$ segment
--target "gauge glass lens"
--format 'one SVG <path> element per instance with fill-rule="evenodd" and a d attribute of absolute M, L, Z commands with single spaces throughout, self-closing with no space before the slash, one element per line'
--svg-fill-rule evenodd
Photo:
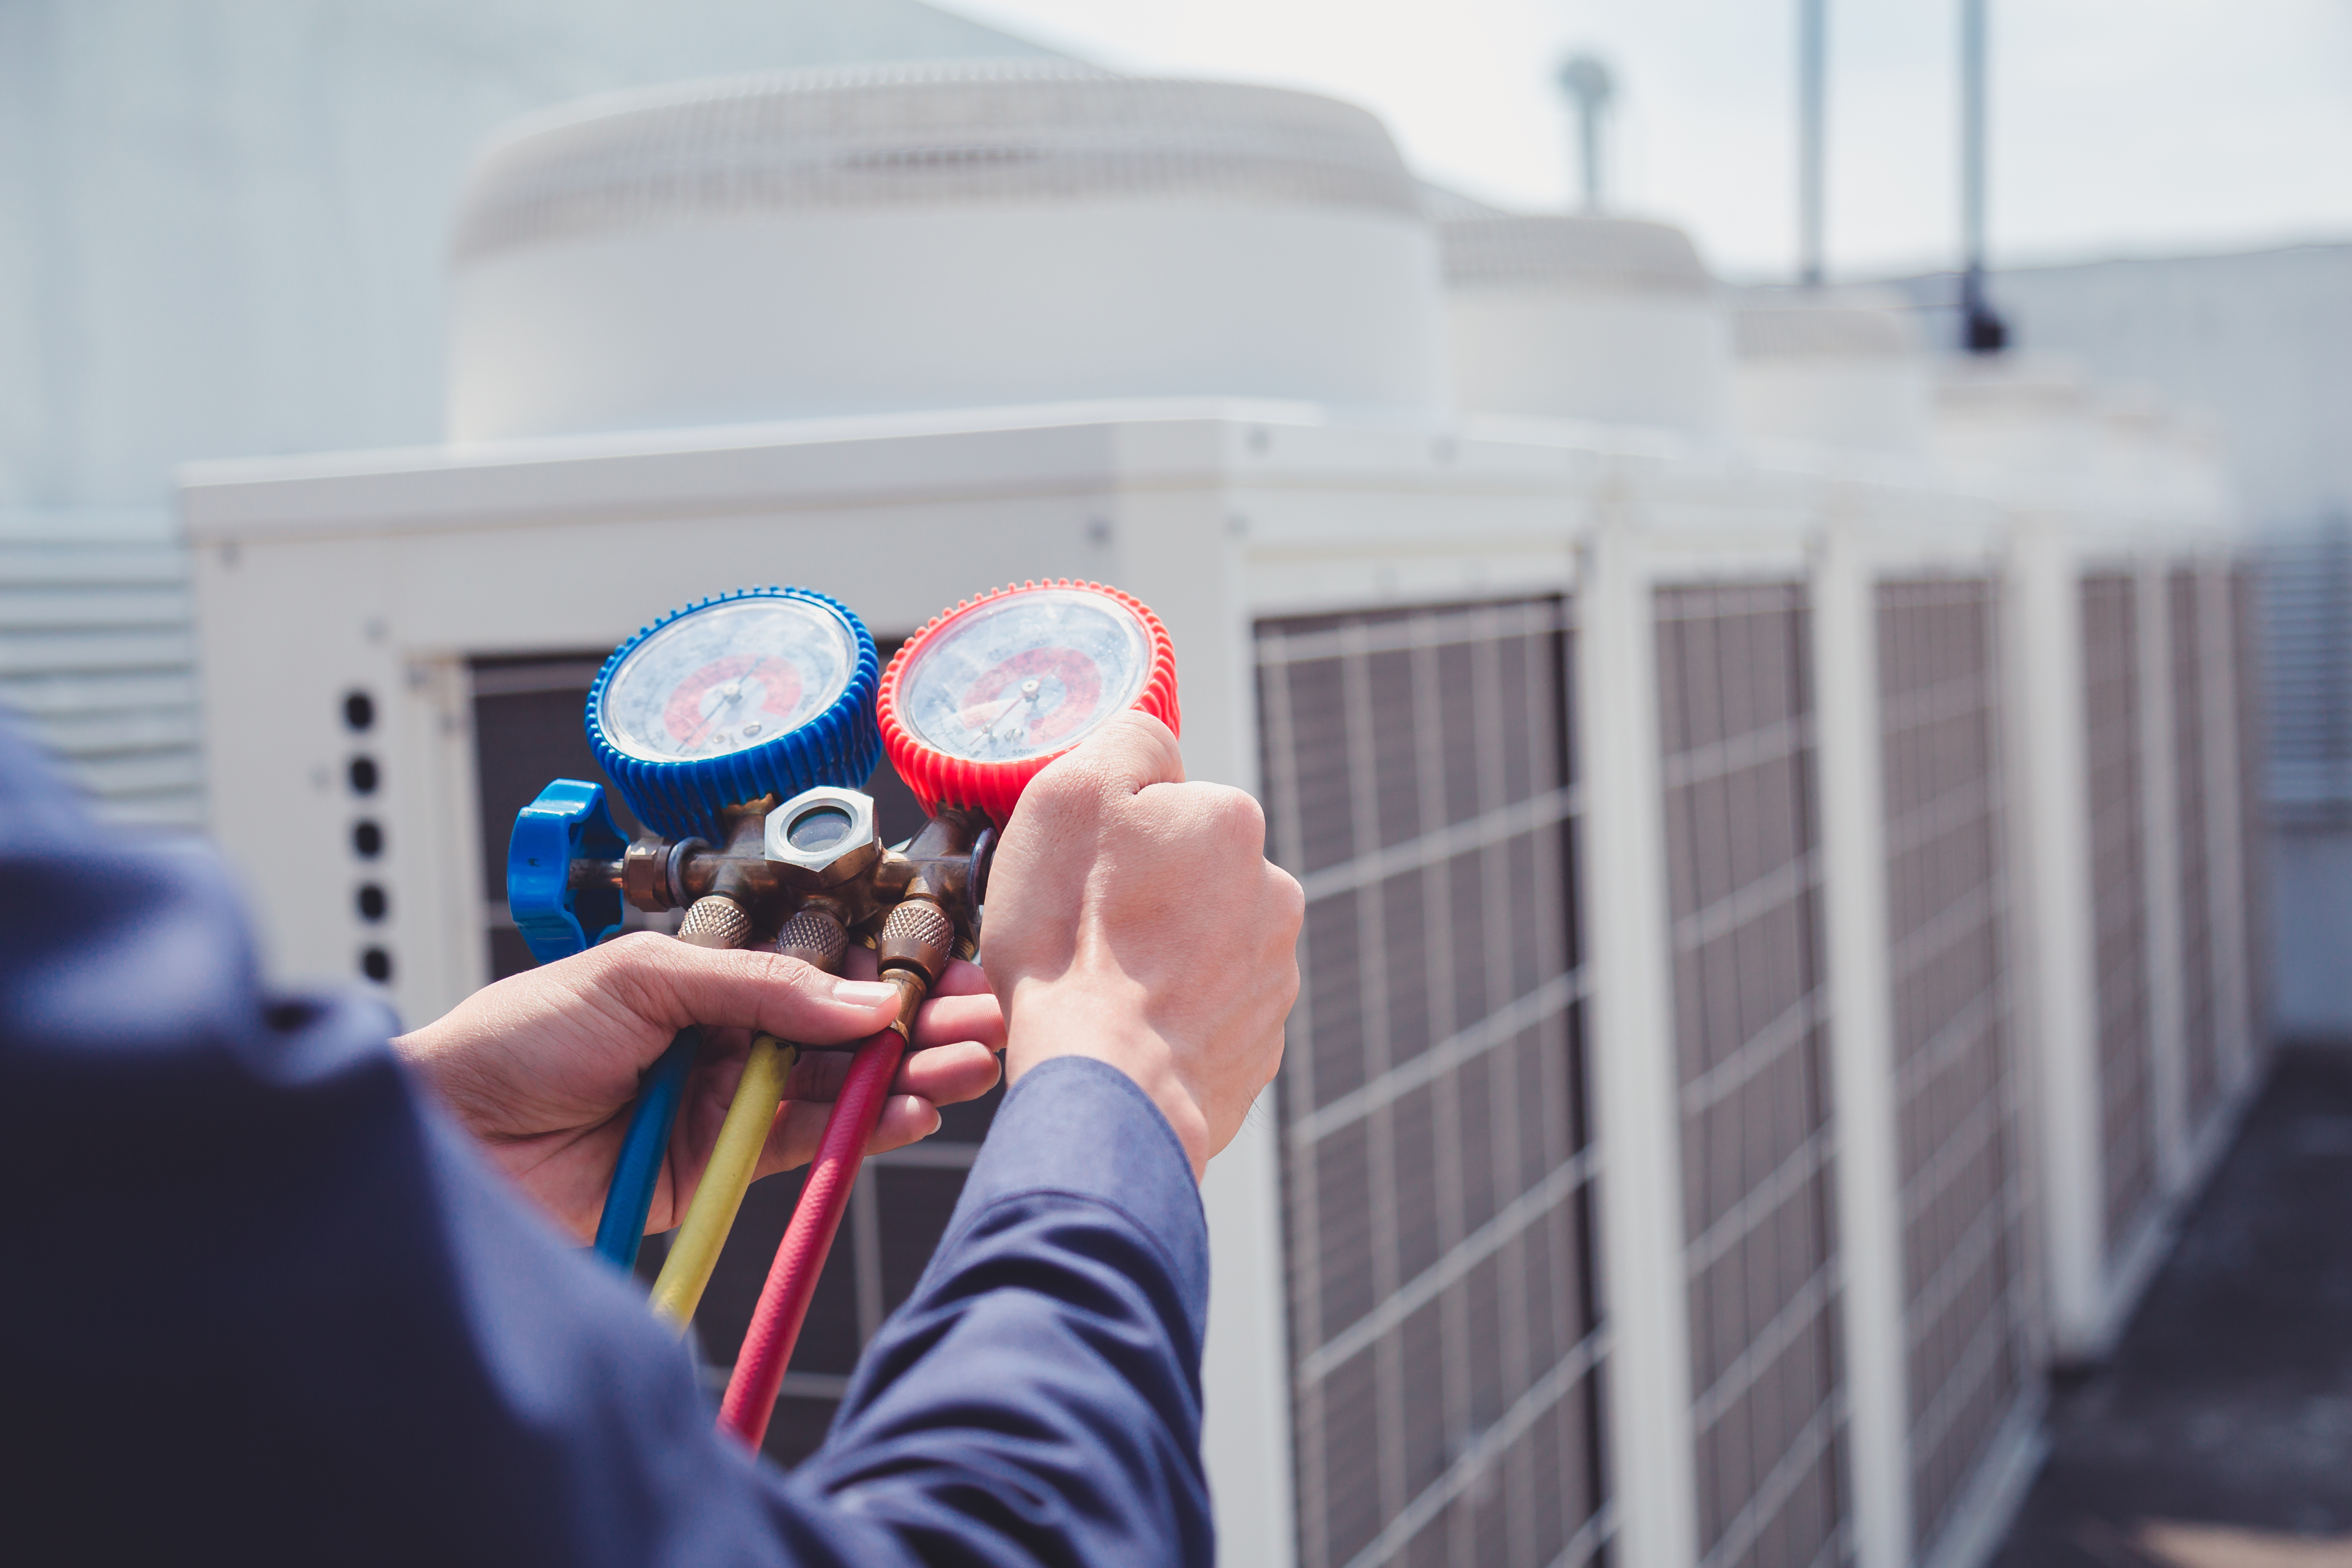
<path fill-rule="evenodd" d="M 976 762 L 1016 761 L 1066 749 L 1140 698 L 1148 678 L 1150 645 L 1140 619 L 1116 600 L 1082 589 L 1042 589 L 1017 593 L 973 608 L 943 627 L 919 650 L 901 681 L 900 718 L 929 745 L 953 757 Z"/>
<path fill-rule="evenodd" d="M 763 597 L 723 602 L 680 617 L 659 629 L 633 650 L 605 686 L 598 717 L 608 742 L 630 756 L 656 763 L 719 756 L 766 742 L 803 724 L 827 710 L 849 686 L 858 647 L 847 626 L 820 605 L 796 599 Z"/>

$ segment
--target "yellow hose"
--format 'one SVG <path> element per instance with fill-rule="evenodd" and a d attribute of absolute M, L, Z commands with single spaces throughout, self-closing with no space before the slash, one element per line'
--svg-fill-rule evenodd
<path fill-rule="evenodd" d="M 754 1037 L 746 1065 L 701 1181 L 651 1293 L 652 1306 L 681 1332 L 688 1327 L 710 1278 L 769 1137 L 797 1050 L 763 1033 Z"/>

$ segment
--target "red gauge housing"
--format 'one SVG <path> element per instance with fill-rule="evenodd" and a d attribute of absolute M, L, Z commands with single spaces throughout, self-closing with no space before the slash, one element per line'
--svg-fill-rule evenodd
<path fill-rule="evenodd" d="M 1102 584 L 1064 579 L 1003 588 L 965 602 L 934 618 L 903 646 L 881 678 L 878 721 L 887 753 L 927 813 L 949 806 L 977 807 L 1003 827 L 1028 781 L 1119 710 L 1147 711 L 1181 733 L 1173 646 L 1158 616 L 1133 596 Z"/>

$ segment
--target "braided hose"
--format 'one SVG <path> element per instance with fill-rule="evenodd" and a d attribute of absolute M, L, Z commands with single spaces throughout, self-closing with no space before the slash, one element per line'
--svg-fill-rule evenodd
<path fill-rule="evenodd" d="M 794 1346 L 892 1083 L 909 1042 L 915 1016 L 953 949 L 953 925 L 935 903 L 911 899 L 893 909 L 877 945 L 884 981 L 898 987 L 899 1002 L 891 1027 L 859 1046 L 828 1118 L 818 1151 L 746 1333 L 722 1405 L 719 1425 L 755 1451 L 761 1447 Z"/>

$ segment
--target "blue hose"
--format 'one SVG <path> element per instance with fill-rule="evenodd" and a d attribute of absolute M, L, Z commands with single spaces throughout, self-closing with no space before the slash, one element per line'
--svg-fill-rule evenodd
<path fill-rule="evenodd" d="M 687 1077 L 702 1042 L 698 1028 L 691 1026 L 680 1031 L 657 1062 L 641 1091 L 623 1142 L 595 1237 L 594 1249 L 625 1272 L 634 1268 Z"/>

